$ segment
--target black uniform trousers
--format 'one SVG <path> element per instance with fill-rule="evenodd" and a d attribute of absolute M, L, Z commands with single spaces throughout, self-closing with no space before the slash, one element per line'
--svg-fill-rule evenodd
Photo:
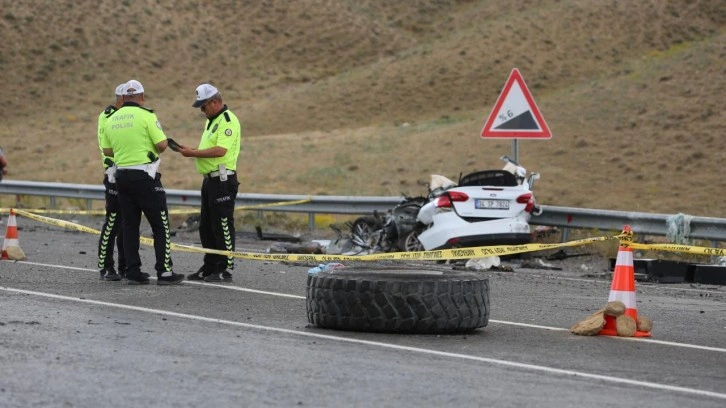
<path fill-rule="evenodd" d="M 155 269 L 159 278 L 162 273 L 172 271 L 170 230 L 166 196 L 165 191 L 161 183 L 161 176 L 158 172 L 153 180 L 144 170 L 127 170 L 119 169 L 116 173 L 116 178 L 122 215 L 123 237 L 127 268 L 127 278 L 134 279 L 140 276 L 141 261 L 139 255 L 141 214 L 143 213 L 151 227 L 153 233 L 155 257 L 156 257 Z"/>
<path fill-rule="evenodd" d="M 98 245 L 98 268 L 101 269 L 107 268 L 112 269 L 114 266 L 114 244 L 116 244 L 118 249 L 118 262 L 119 272 L 124 272 L 126 269 L 126 264 L 123 241 L 123 236 L 121 224 L 121 217 L 117 186 L 116 183 L 111 183 L 106 175 L 103 181 L 105 188 L 105 220 L 101 230 L 101 234 Z"/>
<path fill-rule="evenodd" d="M 235 236 L 234 213 L 235 201 L 238 190 L 239 184 L 236 174 L 228 175 L 226 181 L 221 181 L 219 177 L 205 177 L 201 189 L 201 210 L 199 228 L 200 239 L 203 247 L 213 249 L 225 251 L 235 251 Z M 204 263 L 202 270 L 204 275 L 222 272 L 234 269 L 234 257 L 207 253 L 204 256 Z"/>

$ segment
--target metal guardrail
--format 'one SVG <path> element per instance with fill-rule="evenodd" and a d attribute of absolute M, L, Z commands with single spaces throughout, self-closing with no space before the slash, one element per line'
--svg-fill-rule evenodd
<path fill-rule="evenodd" d="M 595 229 L 613 231 L 620 231 L 624 225 L 630 225 L 634 233 L 642 235 L 652 235 L 667 236 L 670 228 L 688 229 L 687 238 L 715 241 L 726 241 L 726 219 L 720 218 L 690 216 L 683 214 L 666 214 L 612 211 L 608 210 L 564 207 L 542 206 L 543 210 L 541 215 L 532 217 L 529 222 L 534 225 L 544 225 L 580 229 Z"/>
<path fill-rule="evenodd" d="M 635 234 L 667 236 L 670 228 L 690 229 L 687 238 L 713 241 L 726 241 L 726 219 L 718 218 L 689 216 L 682 214 L 665 214 L 612 211 L 607 210 L 549 206 L 544 205 L 542 214 L 532 217 L 530 221 L 532 225 L 553 226 L 563 228 L 566 234 L 569 229 L 594 229 L 606 231 L 620 231 L 625 224 L 630 225 Z M 236 206 L 254 206 L 291 201 L 310 200 L 301 204 L 276 206 L 257 210 L 262 211 L 308 213 L 310 222 L 310 229 L 314 229 L 314 214 L 369 214 L 376 210 L 383 211 L 390 209 L 401 201 L 403 197 L 379 196 L 316 196 L 239 193 L 236 199 Z M 88 200 L 86 205 L 90 209 L 92 200 L 104 200 L 104 187 L 100 185 L 72 184 L 49 182 L 42 182 L 6 180 L 0 182 L 0 195 L 26 195 L 51 197 L 51 208 L 55 208 L 55 198 L 59 197 Z M 199 191 L 166 189 L 167 201 L 170 206 L 201 206 L 201 195 Z"/>
<path fill-rule="evenodd" d="M 300 204 L 275 206 L 263 211 L 271 211 L 334 214 L 366 214 L 371 213 L 375 210 L 382 211 L 391 208 L 400 202 L 402 198 L 385 196 L 377 197 L 341 196 L 318 196 L 266 194 L 238 193 L 236 199 L 236 206 L 254 206 L 291 201 L 310 200 Z M 50 207 L 55 209 L 55 198 L 60 197 L 66 198 L 88 200 L 87 208 L 90 208 L 90 200 L 105 200 L 103 185 L 72 184 L 49 182 L 41 182 L 7 180 L 0 182 L 0 194 L 40 196 L 51 197 Z M 166 189 L 167 204 L 171 206 L 201 206 L 201 191 Z"/>

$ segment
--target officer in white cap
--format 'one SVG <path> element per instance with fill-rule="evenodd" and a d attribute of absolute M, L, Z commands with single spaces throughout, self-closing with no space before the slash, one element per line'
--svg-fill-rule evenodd
<path fill-rule="evenodd" d="M 172 267 L 169 216 L 165 191 L 161 181 L 161 175 L 158 171 L 160 162 L 159 155 L 168 147 L 168 140 L 154 111 L 143 106 L 145 101 L 143 84 L 136 80 L 130 80 L 125 85 L 123 91 L 123 105 L 108 117 L 101 141 L 101 146 L 105 155 L 113 157 L 117 168 L 115 175 L 122 218 L 124 249 L 127 267 L 126 276 L 129 285 L 149 284 L 149 274 L 141 271 L 141 260 L 139 254 L 141 217 L 143 213 L 152 229 L 156 262 L 154 266 L 157 276 L 157 285 L 169 285 L 182 283 L 184 275 L 173 272 Z"/>
<path fill-rule="evenodd" d="M 235 251 L 234 205 L 239 185 L 236 169 L 241 146 L 241 125 L 235 114 L 230 111 L 224 103 L 218 89 L 206 83 L 196 87 L 196 98 L 192 106 L 201 110 L 206 116 L 204 128 L 198 147 L 179 146 L 178 150 L 184 157 L 194 157 L 197 171 L 203 176 L 201 195 L 202 199 L 199 232 L 203 247 L 225 251 Z M 234 257 L 208 253 L 204 257 L 202 267 L 196 272 L 187 276 L 187 280 L 203 280 L 209 282 L 231 282 L 234 265 Z"/>

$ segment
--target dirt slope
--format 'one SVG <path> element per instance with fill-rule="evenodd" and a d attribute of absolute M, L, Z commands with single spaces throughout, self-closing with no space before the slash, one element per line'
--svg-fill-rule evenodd
<path fill-rule="evenodd" d="M 8 179 L 99 183 L 99 157 L 95 139 L 95 120 L 117 84 L 133 77 L 146 86 L 148 105 L 157 111 L 168 135 L 192 145 L 197 142 L 204 118 L 190 106 L 196 84 L 211 81 L 242 120 L 246 140 L 239 167 L 245 175 L 242 191 L 265 193 L 372 195 L 420 194 L 431 172 L 457 178 L 458 173 L 500 166 L 499 155 L 512 153 L 511 141 L 482 140 L 478 134 L 513 66 L 520 69 L 554 135 L 551 140 L 519 140 L 519 158 L 527 168 L 543 173 L 535 192 L 541 204 L 726 217 L 726 204 L 714 193 L 726 187 L 719 170 L 725 157 L 723 136 L 726 125 L 720 101 L 726 93 L 726 2 L 677 0 L 605 1 L 573 0 L 453 1 L 418 0 L 390 2 L 372 0 L 228 1 L 2 1 L 0 64 L 7 99 L 0 107 L 0 141 L 12 165 Z M 167 188 L 197 188 L 200 183 L 190 160 L 166 153 L 162 167 Z"/>

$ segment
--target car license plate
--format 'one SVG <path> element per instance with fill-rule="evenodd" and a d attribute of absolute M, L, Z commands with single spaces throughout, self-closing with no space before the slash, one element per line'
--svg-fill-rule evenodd
<path fill-rule="evenodd" d="M 509 200 L 485 199 L 475 199 L 475 208 L 478 209 L 509 210 Z"/>

